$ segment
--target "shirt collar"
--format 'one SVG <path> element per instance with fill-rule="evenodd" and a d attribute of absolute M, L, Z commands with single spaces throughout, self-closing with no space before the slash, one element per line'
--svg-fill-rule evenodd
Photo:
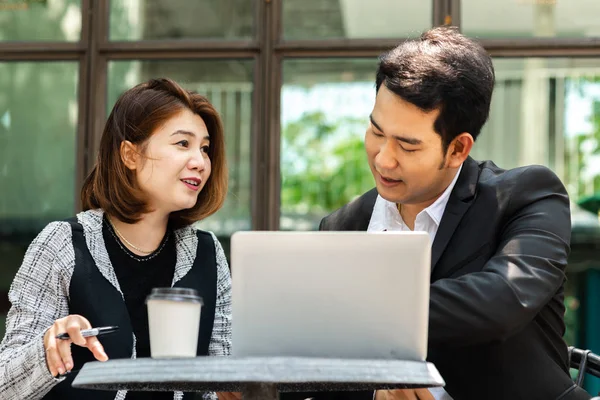
<path fill-rule="evenodd" d="M 396 204 L 384 199 L 378 194 L 369 225 L 368 230 L 369 231 L 395 230 L 395 228 L 401 229 L 403 222 L 398 212 Z M 438 228 L 442 218 L 451 193 L 457 181 L 462 169 L 462 163 L 455 176 L 450 184 L 437 200 L 418 214 L 426 213 L 436 225 Z"/>
<path fill-rule="evenodd" d="M 435 223 L 439 226 L 446 207 L 451 193 L 456 183 L 462 169 L 462 163 L 450 184 L 438 199 L 432 204 L 428 207 L 423 210 L 425 212 L 432 218 Z"/>

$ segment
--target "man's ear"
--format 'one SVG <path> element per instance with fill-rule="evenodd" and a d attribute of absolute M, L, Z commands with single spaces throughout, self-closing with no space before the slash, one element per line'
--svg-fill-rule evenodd
<path fill-rule="evenodd" d="M 474 143 L 473 137 L 469 133 L 465 132 L 457 136 L 450 144 L 448 151 L 448 157 L 447 166 L 451 168 L 457 168 L 466 160 L 469 155 L 471 150 Z"/>
<path fill-rule="evenodd" d="M 121 142 L 120 149 L 120 155 L 122 160 L 126 167 L 131 170 L 135 170 L 138 165 L 138 160 L 139 154 L 137 149 L 135 145 L 129 141 L 126 140 Z"/>

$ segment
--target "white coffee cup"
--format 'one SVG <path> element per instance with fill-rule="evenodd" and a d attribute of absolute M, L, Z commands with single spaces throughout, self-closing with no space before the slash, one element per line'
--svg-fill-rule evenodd
<path fill-rule="evenodd" d="M 184 288 L 154 288 L 146 300 L 148 311 L 150 345 L 152 358 L 173 358 L 196 357 L 201 311 L 203 301 L 196 290 Z"/>

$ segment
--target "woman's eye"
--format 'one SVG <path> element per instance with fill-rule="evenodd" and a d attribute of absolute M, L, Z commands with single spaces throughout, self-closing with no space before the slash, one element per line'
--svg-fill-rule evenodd
<path fill-rule="evenodd" d="M 207 145 L 201 147 L 201 151 L 208 154 L 209 150 L 209 146 Z"/>
<path fill-rule="evenodd" d="M 176 144 L 187 148 L 189 145 L 189 141 L 187 140 L 182 140 L 176 143 Z"/>

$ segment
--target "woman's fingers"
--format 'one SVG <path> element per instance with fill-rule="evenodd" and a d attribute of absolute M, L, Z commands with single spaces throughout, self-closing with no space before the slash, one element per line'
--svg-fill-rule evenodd
<path fill-rule="evenodd" d="M 47 338 L 48 337 L 45 351 L 46 353 L 46 359 L 48 368 L 53 376 L 61 375 L 65 373 L 66 369 L 62 361 L 62 358 L 59 352 L 57 345 L 57 341 L 52 333 L 53 329 L 50 329 L 46 334 Z"/>
<path fill-rule="evenodd" d="M 106 361 L 108 358 L 99 340 L 95 337 L 89 337 L 85 338 L 81 333 L 81 330 L 86 329 L 90 329 L 91 325 L 88 320 L 81 316 L 77 315 L 74 315 L 67 318 L 71 318 L 68 324 L 67 331 L 72 341 L 79 346 L 86 347 L 93 353 L 95 358 L 100 361 Z"/>
<path fill-rule="evenodd" d="M 80 346 L 85 347 L 87 343 L 86 340 L 81 333 L 81 330 L 91 328 L 90 323 L 84 318 L 78 315 L 67 316 L 66 325 L 66 331 L 69 335 L 72 342 Z"/>
<path fill-rule="evenodd" d="M 102 345 L 96 337 L 88 337 L 86 340 L 86 347 L 93 353 L 95 358 L 100 361 L 107 361 L 108 357 L 105 352 Z"/>
<path fill-rule="evenodd" d="M 62 375 L 74 368 L 74 363 L 71 352 L 71 342 L 87 348 L 94 354 L 95 358 L 101 361 L 106 361 L 108 358 L 103 348 L 96 337 L 86 338 L 81 334 L 81 330 L 86 329 L 90 329 L 91 325 L 87 319 L 79 315 L 68 315 L 70 316 L 56 320 L 44 336 L 44 345 L 46 353 L 46 359 L 49 370 L 53 376 Z M 66 340 L 62 339 L 57 339 L 56 334 L 67 333 L 70 339 Z"/>
<path fill-rule="evenodd" d="M 70 340 L 56 340 L 57 345 L 56 346 L 58 350 L 59 355 L 66 371 L 71 371 L 73 367 L 73 363 L 71 351 L 71 344 Z M 65 372 L 59 372 L 61 375 Z"/>

